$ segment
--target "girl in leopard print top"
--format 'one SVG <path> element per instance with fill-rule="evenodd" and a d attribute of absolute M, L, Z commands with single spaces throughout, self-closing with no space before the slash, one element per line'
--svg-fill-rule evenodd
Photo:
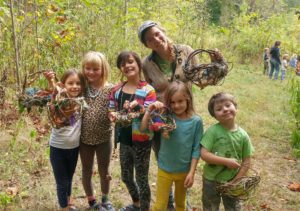
<path fill-rule="evenodd" d="M 82 165 L 82 182 L 90 207 L 101 211 L 103 206 L 107 210 L 115 210 L 108 199 L 108 195 L 110 187 L 110 183 L 111 177 L 109 171 L 109 167 L 112 150 L 112 129 L 111 124 L 108 118 L 108 98 L 112 85 L 107 83 L 109 71 L 110 67 L 104 55 L 98 52 L 91 51 L 86 53 L 82 61 L 82 71 L 87 83 L 87 88 L 84 96 L 89 108 L 89 109 L 83 112 L 82 123 L 82 127 L 80 141 L 80 154 Z M 96 154 L 101 185 L 102 199 L 100 204 L 97 203 L 92 184 L 92 178 L 94 158 L 95 154 Z"/>

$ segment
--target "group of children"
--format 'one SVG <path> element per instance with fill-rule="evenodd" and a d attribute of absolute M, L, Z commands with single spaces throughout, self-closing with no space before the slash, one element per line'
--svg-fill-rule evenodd
<path fill-rule="evenodd" d="M 233 96 L 227 93 L 219 93 L 212 96 L 208 105 L 209 113 L 219 122 L 203 132 L 203 123 L 201 118 L 195 114 L 192 94 L 190 88 L 180 81 L 172 81 L 165 91 L 162 102 L 156 100 L 156 94 L 154 88 L 141 78 L 141 59 L 135 52 L 125 51 L 120 53 L 117 59 L 117 66 L 125 79 L 119 84 L 114 86 L 108 83 L 109 65 L 104 55 L 98 52 L 89 52 L 83 57 L 81 73 L 74 70 L 67 71 L 63 74 L 61 82 L 69 97 L 74 98 L 83 96 L 89 108 L 82 112 L 82 117 L 74 124 L 56 129 L 52 129 L 50 141 L 50 158 L 56 182 L 58 201 L 62 210 L 76 210 L 71 200 L 72 179 L 74 174 L 79 154 L 82 162 L 82 182 L 90 209 L 99 210 L 116 210 L 108 197 L 111 177 L 109 171 L 109 167 L 112 150 L 112 133 L 115 126 L 115 137 L 120 144 L 120 153 L 121 177 L 127 188 L 133 203 L 121 209 L 122 211 L 143 210 L 166 211 L 169 193 L 174 182 L 175 186 L 175 209 L 179 211 L 186 211 L 186 191 L 193 185 L 198 161 L 200 157 L 206 162 L 203 171 L 203 192 L 202 196 L 203 210 L 217 210 L 222 199 L 226 210 L 242 210 L 238 199 L 220 195 L 215 188 L 219 183 L 232 182 L 245 175 L 250 166 L 250 158 L 253 152 L 251 142 L 246 132 L 236 124 L 235 119 L 237 111 L 237 104 Z M 177 127 L 170 133 L 168 138 L 161 136 L 161 143 L 157 161 L 158 165 L 156 197 L 155 203 L 150 207 L 151 195 L 148 177 L 153 131 L 149 130 L 149 124 L 151 117 L 151 112 L 165 107 L 170 108 Z M 116 113 L 124 108 L 129 102 L 129 109 L 144 108 L 144 113 L 133 119 L 131 124 L 125 125 L 116 123 Z M 102 194 L 101 203 L 96 202 L 92 182 L 93 166 L 95 153 L 96 154 Z M 55 77 L 54 72 L 46 72 L 45 76 L 50 83 Z"/>
<path fill-rule="evenodd" d="M 283 54 L 281 64 L 281 81 L 284 81 L 289 65 L 295 73 L 296 75 L 300 76 L 300 55 L 293 54 L 291 58 L 290 59 L 288 54 Z M 268 75 L 272 80 L 273 73 L 271 70 L 270 65 L 271 59 L 270 50 L 269 48 L 265 48 L 264 50 L 263 57 L 264 66 L 263 70 L 263 74 L 266 75 Z M 277 79 L 278 75 L 279 74 L 275 72 L 274 80 L 275 79 Z"/>

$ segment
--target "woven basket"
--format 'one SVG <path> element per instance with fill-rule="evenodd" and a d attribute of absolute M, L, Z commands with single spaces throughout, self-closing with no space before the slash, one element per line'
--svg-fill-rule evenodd
<path fill-rule="evenodd" d="M 224 58 L 220 51 L 216 50 L 209 50 L 199 49 L 194 51 L 188 56 L 188 57 L 184 65 L 183 66 L 183 71 L 184 73 L 186 78 L 196 85 L 202 89 L 209 85 L 216 85 L 220 83 L 228 73 L 229 72 L 227 63 L 226 63 Z M 209 54 L 211 61 L 211 63 L 205 64 L 201 64 L 193 65 L 192 62 L 193 59 L 196 55 L 204 53 L 205 53 Z"/>
<path fill-rule="evenodd" d="M 237 198 L 241 200 L 248 200 L 253 194 L 255 190 L 261 179 L 257 172 L 253 169 L 249 169 L 253 172 L 253 175 L 249 176 L 244 176 L 239 178 L 233 182 L 222 183 L 218 185 L 216 189 L 221 195 L 225 195 L 231 197 Z"/>

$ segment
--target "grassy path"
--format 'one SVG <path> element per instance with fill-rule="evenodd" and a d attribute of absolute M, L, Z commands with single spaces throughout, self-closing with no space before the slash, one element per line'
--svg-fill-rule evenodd
<path fill-rule="evenodd" d="M 269 210 L 300 210 L 300 193 L 290 191 L 286 186 L 291 182 L 300 182 L 300 160 L 293 158 L 289 141 L 292 126 L 293 126 L 288 104 L 289 96 L 287 88 L 288 81 L 283 82 L 270 80 L 265 76 L 261 75 L 261 71 L 251 71 L 245 66 L 231 71 L 222 86 L 205 88 L 204 90 L 195 89 L 195 100 L 197 113 L 202 117 L 206 128 L 216 121 L 208 115 L 207 103 L 211 95 L 220 91 L 230 92 L 236 96 L 239 110 L 237 117 L 238 122 L 249 134 L 256 150 L 253 159 L 253 166 L 260 174 L 262 179 L 256 196 L 246 203 L 246 210 L 262 210 L 262 206 Z M 53 210 L 57 208 L 55 185 L 48 159 L 47 138 L 39 142 L 35 142 L 35 133 L 29 120 L 25 118 L 11 127 L 5 129 L 0 134 L 5 140 L 0 141 L 0 210 L 4 209 L 6 202 L 12 201 L 6 205 L 6 210 Z M 131 202 L 124 184 L 120 180 L 120 171 L 117 153 L 113 159 L 111 168 L 113 177 L 111 195 L 111 200 L 118 208 Z M 75 204 L 83 210 L 87 207 L 81 183 L 81 165 L 79 161 L 75 176 L 73 192 L 76 199 Z M 201 167 L 204 163 L 200 161 L 196 177 L 196 181 L 190 192 L 190 200 L 193 206 L 201 210 Z M 155 199 L 155 187 L 156 163 L 152 156 L 150 175 L 150 183 L 152 191 L 152 198 Z M 18 193 L 15 197 L 11 197 L 4 192 L 10 187 L 17 187 Z M 96 194 L 99 195 L 100 190 L 97 172 L 94 177 Z"/>

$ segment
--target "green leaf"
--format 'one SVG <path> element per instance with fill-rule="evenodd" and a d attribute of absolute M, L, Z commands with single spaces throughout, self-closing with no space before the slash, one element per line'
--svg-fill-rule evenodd
<path fill-rule="evenodd" d="M 5 193 L 4 192 L 0 192 L 0 204 L 3 205 L 7 205 L 12 202 L 12 197 L 11 197 Z"/>
<path fill-rule="evenodd" d="M 34 138 L 38 135 L 37 134 L 36 130 L 32 130 L 30 133 L 30 137 L 33 138 Z"/>
<path fill-rule="evenodd" d="M 19 106 L 19 113 L 23 113 L 25 109 L 24 105 L 20 103 L 18 104 Z"/>

